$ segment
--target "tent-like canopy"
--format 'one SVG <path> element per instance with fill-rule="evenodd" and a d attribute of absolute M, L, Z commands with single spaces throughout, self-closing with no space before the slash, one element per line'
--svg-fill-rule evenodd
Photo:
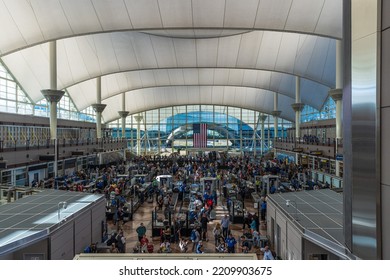
<path fill-rule="evenodd" d="M 301 77 L 301 101 L 319 110 L 328 96 L 328 90 L 335 87 L 335 41 L 342 37 L 342 0 L 141 0 L 0 0 L 0 55 L 3 62 L 33 101 L 37 102 L 43 98 L 40 90 L 50 88 L 48 41 L 57 40 L 57 88 L 67 90 L 79 111 L 96 102 L 96 77 L 102 77 L 102 103 L 108 104 L 102 115 L 106 123 L 120 117 L 117 112 L 122 110 L 121 93 L 126 92 L 126 110 L 135 113 L 151 109 L 173 105 L 200 104 L 230 105 L 269 113 L 273 111 L 274 93 L 279 94 L 278 110 L 282 111 L 281 117 L 290 120 L 294 120 L 294 113 L 290 105 L 295 102 L 295 76 Z"/>

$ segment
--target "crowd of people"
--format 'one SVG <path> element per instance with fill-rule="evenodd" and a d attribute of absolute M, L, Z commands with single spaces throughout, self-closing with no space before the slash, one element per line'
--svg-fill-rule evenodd
<path fill-rule="evenodd" d="M 132 187 L 132 194 L 137 195 L 137 190 L 143 182 L 133 182 L 130 174 L 147 174 L 152 186 L 146 195 L 149 202 L 155 202 L 159 210 L 172 212 L 172 224 L 167 224 L 161 231 L 159 248 L 154 249 L 153 240 L 147 238 L 146 228 L 142 222 L 136 229 L 138 239 L 132 252 L 141 253 L 153 252 L 168 253 L 177 250 L 182 253 L 191 252 L 200 254 L 205 252 L 232 253 L 239 252 L 246 253 L 251 252 L 253 248 L 260 248 L 264 254 L 264 258 L 273 260 L 274 256 L 267 253 L 270 249 L 265 247 L 261 248 L 259 225 L 261 220 L 266 220 L 267 201 L 266 196 L 262 191 L 261 183 L 254 179 L 267 174 L 277 175 L 291 182 L 296 182 L 299 173 L 305 173 L 309 178 L 309 172 L 304 168 L 294 163 L 273 159 L 266 160 L 254 159 L 248 156 L 230 156 L 218 153 L 218 157 L 200 156 L 201 155 L 168 157 L 144 156 L 135 158 L 126 166 L 132 166 L 126 170 L 129 174 L 128 178 L 117 178 L 116 175 L 122 173 L 124 165 L 119 167 L 113 166 L 98 170 L 94 170 L 100 179 L 96 187 L 97 191 L 105 195 L 110 205 L 114 207 L 113 223 L 125 222 L 123 218 L 126 212 L 126 199 L 125 190 Z M 237 192 L 238 199 L 243 200 L 250 198 L 250 192 L 257 191 L 263 196 L 260 207 L 260 218 L 255 212 L 245 211 L 241 234 L 234 235 L 231 229 L 232 223 L 228 213 L 217 221 L 214 216 L 212 236 L 209 232 L 212 211 L 218 201 L 229 204 L 231 199 L 226 191 L 227 184 L 233 184 Z M 172 192 L 166 191 L 166 187 L 157 182 L 156 177 L 165 174 L 171 174 L 173 182 L 182 182 L 178 188 L 179 200 L 183 201 L 188 188 L 193 184 L 199 184 L 204 177 L 211 177 L 216 179 L 217 187 L 213 190 L 206 187 L 201 195 L 197 193 L 190 201 L 196 206 L 190 209 L 188 217 L 190 224 L 194 226 L 190 235 L 186 237 L 182 230 L 182 224 L 172 209 L 173 202 Z M 119 232 L 116 236 L 109 239 L 112 252 L 125 252 L 126 242 L 123 233 Z M 204 242 L 213 242 L 213 250 L 209 245 L 204 248 Z M 256 187 L 250 189 L 247 182 L 253 182 Z M 278 187 L 273 185 L 274 191 L 278 191 Z"/>

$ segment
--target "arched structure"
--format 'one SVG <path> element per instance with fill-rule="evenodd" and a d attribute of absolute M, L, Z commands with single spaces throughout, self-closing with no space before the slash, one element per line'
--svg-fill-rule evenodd
<path fill-rule="evenodd" d="M 114 120 L 122 109 L 120 93 L 126 92 L 125 112 L 135 113 L 169 105 L 202 104 L 237 105 L 241 107 L 270 113 L 273 92 L 280 94 L 279 103 L 282 118 L 294 121 L 294 113 L 290 106 L 294 101 L 294 76 L 302 77 L 302 101 L 319 110 L 328 96 L 328 90 L 335 86 L 335 40 L 341 39 L 341 2 L 337 0 L 314 1 L 308 0 L 293 1 L 253 0 L 242 3 L 222 0 L 206 1 L 177 0 L 168 2 L 159 0 L 141 1 L 128 0 L 124 1 L 41 1 L 18 1 L 1 2 L 1 24 L 4 30 L 0 46 L 0 57 L 33 102 L 42 101 L 41 89 L 50 88 L 50 59 L 48 42 L 57 41 L 57 88 L 67 92 L 79 111 L 95 104 L 96 78 L 101 79 L 101 100 L 108 107 L 101 113 L 105 123 Z M 307 11 L 306 16 L 300 16 Z"/>

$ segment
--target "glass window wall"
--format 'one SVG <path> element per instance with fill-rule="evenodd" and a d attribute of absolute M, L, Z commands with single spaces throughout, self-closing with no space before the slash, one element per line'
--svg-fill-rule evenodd
<path fill-rule="evenodd" d="M 194 148 L 194 125 L 203 124 L 207 125 L 206 136 L 206 144 L 207 148 L 218 148 L 235 150 L 245 152 L 250 152 L 255 150 L 260 152 L 261 144 L 261 123 L 259 123 L 259 119 L 260 112 L 244 109 L 224 106 L 202 105 L 190 105 L 186 106 L 176 106 L 157 109 L 140 113 L 143 117 L 140 125 L 141 145 L 141 153 L 158 153 L 167 150 L 189 149 Z M 135 118 L 138 114 L 127 116 L 126 125 L 126 136 L 129 140 L 129 148 L 136 152 L 137 134 L 137 124 Z M 283 135 L 287 135 L 286 129 L 292 127 L 291 122 L 279 118 L 279 131 L 283 131 Z M 107 125 L 113 130 L 113 136 L 116 130 L 122 130 L 117 121 L 113 121 Z M 268 150 L 268 125 L 265 125 L 265 151 Z M 268 116 L 272 124 L 273 120 L 272 117 Z M 273 125 L 269 128 L 273 131 Z M 255 129 L 257 133 L 254 134 Z"/>

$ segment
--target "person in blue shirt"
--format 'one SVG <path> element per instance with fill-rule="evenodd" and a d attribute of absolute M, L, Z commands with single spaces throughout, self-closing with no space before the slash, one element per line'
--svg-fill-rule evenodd
<path fill-rule="evenodd" d="M 204 253 L 203 248 L 202 240 L 200 240 L 197 245 L 196 248 L 196 254 L 202 254 Z"/>
<path fill-rule="evenodd" d="M 229 234 L 225 241 L 227 246 L 228 252 L 229 253 L 235 253 L 235 244 L 237 243 L 236 239 L 231 235 L 233 234 Z"/>
<path fill-rule="evenodd" d="M 265 220 L 267 205 L 267 203 L 264 199 L 261 204 L 261 220 Z"/>
<path fill-rule="evenodd" d="M 230 225 L 230 221 L 228 216 L 225 214 L 223 218 L 222 218 L 220 223 L 222 228 L 222 234 L 224 237 L 225 239 L 228 235 Z"/>

